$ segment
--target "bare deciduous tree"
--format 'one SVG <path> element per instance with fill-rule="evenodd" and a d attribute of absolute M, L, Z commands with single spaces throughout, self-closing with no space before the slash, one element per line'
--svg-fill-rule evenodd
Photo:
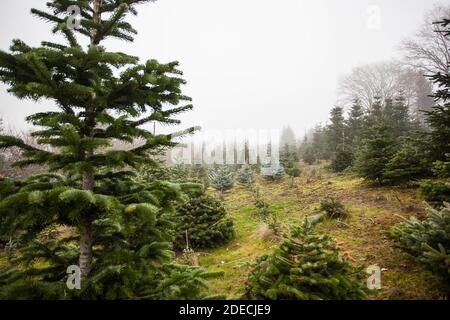
<path fill-rule="evenodd" d="M 367 110 L 371 107 L 377 96 L 383 104 L 386 99 L 392 99 L 400 92 L 401 92 L 412 113 L 419 118 L 421 117 L 419 110 L 429 110 L 433 104 L 433 100 L 428 96 L 432 94 L 432 88 L 430 82 L 426 79 L 421 71 L 404 65 L 397 61 L 392 61 L 373 64 L 368 64 L 354 68 L 349 74 L 341 78 L 339 82 L 338 95 L 339 104 L 343 106 L 350 106 L 355 99 L 359 99 L 363 107 Z"/>
<path fill-rule="evenodd" d="M 450 39 L 443 34 L 444 27 L 435 23 L 446 18 L 450 18 L 450 5 L 435 5 L 435 7 L 425 15 L 423 24 L 415 36 L 409 39 L 404 40 L 401 45 L 401 49 L 404 54 L 404 62 L 408 65 L 419 69 L 426 74 L 433 74 L 439 72 L 445 74 L 449 74 L 450 52 Z"/>

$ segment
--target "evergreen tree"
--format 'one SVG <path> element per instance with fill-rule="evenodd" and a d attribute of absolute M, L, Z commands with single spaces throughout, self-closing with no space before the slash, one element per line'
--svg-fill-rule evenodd
<path fill-rule="evenodd" d="M 382 183 L 384 179 L 384 174 L 386 165 L 392 157 L 392 148 L 393 142 L 388 132 L 388 127 L 383 122 L 379 122 L 368 129 L 372 132 L 372 136 L 365 139 L 362 144 L 361 149 L 359 150 L 356 158 L 355 167 L 360 176 L 368 180 L 373 180 Z"/>
<path fill-rule="evenodd" d="M 255 176 L 253 171 L 250 165 L 244 165 L 238 170 L 237 175 L 237 181 L 245 185 L 250 185 L 254 183 L 255 181 Z"/>
<path fill-rule="evenodd" d="M 0 154 L 0 179 L 2 179 L 4 178 L 2 170 L 3 170 L 4 166 L 4 162 L 5 160 L 3 154 Z M 3 120 L 0 116 L 0 133 L 1 135 L 4 129 L 3 126 Z"/>
<path fill-rule="evenodd" d="M 375 117 L 381 117 L 383 113 L 383 107 L 382 100 L 380 96 L 376 95 L 374 98 L 373 104 L 371 106 L 369 110 L 369 115 L 371 115 Z"/>
<path fill-rule="evenodd" d="M 439 210 L 428 207 L 429 215 L 425 220 L 421 221 L 414 217 L 412 217 L 404 222 L 394 227 L 390 232 L 390 236 L 397 241 L 402 249 L 416 258 L 430 269 L 448 281 L 450 278 L 450 207 L 449 204 Z"/>
<path fill-rule="evenodd" d="M 327 142 L 327 146 L 330 153 L 333 154 L 338 150 L 344 150 L 345 146 L 344 118 L 343 113 L 343 109 L 337 106 L 332 108 L 330 112 L 330 123 L 326 130 Z"/>
<path fill-rule="evenodd" d="M 261 166 L 261 175 L 265 180 L 274 181 L 282 179 L 285 173 L 285 171 L 282 165 L 274 163 L 275 164 L 269 163 Z"/>
<path fill-rule="evenodd" d="M 201 183 L 206 189 L 210 186 L 209 173 L 208 167 L 205 165 L 198 164 L 194 164 L 191 168 L 190 176 L 193 182 Z"/>
<path fill-rule="evenodd" d="M 271 254 L 262 256 L 257 260 L 248 276 L 247 298 L 252 299 L 293 300 L 319 300 L 328 299 L 332 300 L 365 299 L 367 290 L 363 281 L 364 277 L 364 271 L 353 266 L 341 256 L 333 240 L 328 235 L 320 235 L 315 232 L 312 225 L 306 221 L 301 227 L 292 227 L 290 234 L 284 235 L 282 243 Z"/>
<path fill-rule="evenodd" d="M 231 189 L 234 185 L 234 181 L 233 174 L 226 165 L 215 165 L 210 172 L 209 177 L 212 187 L 218 191 L 222 193 L 227 190 Z"/>
<path fill-rule="evenodd" d="M 221 201 L 202 192 L 197 192 L 191 194 L 188 202 L 180 206 L 177 211 L 177 232 L 175 244 L 178 249 L 187 247 L 186 238 L 186 232 L 189 242 L 189 246 L 195 249 L 202 248 L 213 248 L 221 245 L 233 238 L 234 234 L 233 220 L 227 217 L 227 213 Z"/>
<path fill-rule="evenodd" d="M 435 161 L 447 161 L 446 154 L 450 154 L 450 79 L 450 75 L 437 74 L 433 77 L 434 81 L 439 88 L 435 94 L 435 99 L 440 103 L 432 108 L 432 111 L 426 113 L 426 122 L 431 126 L 430 141 L 430 145 L 432 160 Z"/>
<path fill-rule="evenodd" d="M 331 153 L 331 168 L 336 172 L 340 172 L 344 170 L 352 164 L 353 158 L 350 148 L 346 141 L 348 141 L 345 135 L 347 131 L 345 121 L 343 114 L 343 109 L 340 107 L 334 107 L 330 113 L 330 124 L 327 128 L 327 135 L 328 149 Z"/>
<path fill-rule="evenodd" d="M 318 125 L 314 128 L 312 135 L 312 145 L 311 143 L 313 153 L 316 160 L 322 160 L 329 159 L 330 157 L 328 150 L 327 152 L 326 143 L 326 139 L 325 130 L 322 126 Z"/>
<path fill-rule="evenodd" d="M 335 172 L 341 172 L 343 171 L 352 165 L 354 157 L 352 151 L 351 153 L 348 149 L 340 150 L 339 149 L 334 153 L 330 167 Z"/>
<path fill-rule="evenodd" d="M 359 100 L 355 99 L 350 110 L 346 124 L 346 130 L 347 140 L 350 146 L 352 153 L 354 154 L 356 150 L 355 150 L 359 145 L 360 140 L 361 142 L 361 136 L 363 131 L 364 121 L 364 113 L 363 108 Z"/>
<path fill-rule="evenodd" d="M 450 208 L 448 203 L 444 203 L 444 207 L 437 209 L 429 208 L 429 215 L 427 219 L 420 221 L 414 217 L 398 225 L 392 230 L 391 235 L 405 251 L 413 255 L 430 269 L 443 277 L 447 282 L 450 278 Z M 434 166 L 438 173 L 444 177 L 448 175 L 448 156 L 450 149 L 450 73 L 439 73 L 431 77 L 438 89 L 434 95 L 437 105 L 433 107 L 431 111 L 425 112 L 427 121 L 432 130 L 430 134 L 430 159 L 435 162 Z M 442 201 L 448 201 L 450 194 L 450 185 L 445 182 L 422 181 L 421 186 L 421 192 L 425 199 L 438 207 L 442 205 Z M 444 29 L 443 36 L 450 37 L 450 19 L 438 22 Z"/>
<path fill-rule="evenodd" d="M 437 207 L 441 207 L 444 202 L 450 200 L 450 182 L 444 182 L 446 181 L 438 182 L 427 180 L 423 180 L 420 184 L 419 192 L 426 202 L 427 201 L 430 205 Z"/>
<path fill-rule="evenodd" d="M 450 176 L 450 154 L 446 154 L 446 160 L 442 161 L 437 161 L 433 163 L 432 172 L 438 177 L 445 178 L 449 178 Z"/>
<path fill-rule="evenodd" d="M 431 82 L 424 76 L 420 72 L 415 78 L 415 98 L 416 110 L 413 110 L 413 115 L 414 120 L 419 122 L 422 127 L 425 123 L 425 118 L 426 118 L 424 113 L 431 110 L 434 105 L 434 101 L 432 95 L 433 86 Z"/>
<path fill-rule="evenodd" d="M 312 165 L 317 159 L 315 156 L 314 150 L 312 145 L 307 145 L 303 154 L 302 158 L 307 164 Z"/>
<path fill-rule="evenodd" d="M 290 187 L 293 187 L 295 178 L 300 176 L 301 172 L 300 168 L 298 166 L 298 162 L 296 161 L 292 161 L 292 160 L 287 163 L 286 162 L 285 170 L 286 174 L 291 178 L 290 185 Z"/>
<path fill-rule="evenodd" d="M 427 150 L 424 148 L 423 143 L 426 137 L 423 136 L 419 137 L 412 137 L 404 138 L 400 145 L 388 162 L 384 170 L 384 178 L 395 181 L 410 180 L 414 178 L 422 177 L 430 174 L 430 165 L 428 158 Z"/>
<path fill-rule="evenodd" d="M 283 128 L 282 133 L 280 139 L 280 155 L 279 153 L 280 162 L 285 168 L 289 161 L 290 162 L 294 161 L 298 161 L 297 147 L 296 143 L 295 132 L 289 127 L 285 127 L 287 128 Z"/>
<path fill-rule="evenodd" d="M 430 112 L 425 112 L 426 116 L 426 121 L 432 129 L 430 136 L 431 142 L 432 160 L 437 161 L 446 161 L 447 154 L 450 154 L 450 77 L 450 73 L 437 73 L 430 78 L 438 88 L 433 96 L 437 103 Z M 446 32 L 443 35 L 449 39 L 450 35 L 449 19 L 445 19 L 437 23 L 441 25 Z"/>
<path fill-rule="evenodd" d="M 190 104 L 178 105 L 191 99 L 182 94 L 181 87 L 185 82 L 176 62 L 164 64 L 151 60 L 141 63 L 137 57 L 118 52 L 108 52 L 102 44 L 107 39 L 132 40 L 136 32 L 124 18 L 129 14 L 136 14 L 136 6 L 150 0 L 76 0 L 72 1 L 52 0 L 47 3 L 48 11 L 32 9 L 32 14 L 54 25 L 53 32 L 63 35 L 66 43 L 44 41 L 40 47 L 32 47 L 19 40 L 14 40 L 9 52 L 0 51 L 0 80 L 9 87 L 9 92 L 22 99 L 47 99 L 57 106 L 59 110 L 36 113 L 28 117 L 28 121 L 42 129 L 33 133 L 41 147 L 34 147 L 13 136 L 0 135 L 0 148 L 16 147 L 22 150 L 24 159 L 18 162 L 18 166 L 47 165 L 50 173 L 30 177 L 21 182 L 3 181 L 9 186 L 0 203 L 1 235 L 12 237 L 21 243 L 21 249 L 2 273 L 0 286 L 2 297 L 29 298 L 65 298 L 73 296 L 90 299 L 159 298 L 181 296 L 187 291 L 181 286 L 189 286 L 190 298 L 198 289 L 194 285 L 203 274 L 171 266 L 171 218 L 175 204 L 186 199 L 182 191 L 191 187 L 161 181 L 143 182 L 134 177 L 136 168 L 152 161 L 148 155 L 164 147 L 173 146 L 170 135 L 154 134 L 143 127 L 147 123 L 179 124 L 173 116 L 193 108 Z M 67 266 L 79 264 L 83 281 L 81 291 L 62 295 Z M 81 11 L 79 27 L 71 28 L 72 18 L 67 11 L 69 5 L 77 5 Z M 111 149 L 112 142 L 116 140 L 131 144 L 128 150 Z M 61 233 L 61 225 L 70 228 L 70 234 Z M 87 39 L 89 44 L 85 47 L 81 38 Z M 45 267 L 38 267 L 35 261 L 39 261 Z M 138 138 L 142 143 L 132 145 Z M 164 288 L 170 282 L 170 288 Z"/>
<path fill-rule="evenodd" d="M 404 97 L 401 91 L 397 96 L 393 102 L 391 99 L 386 99 L 385 106 L 383 114 L 390 129 L 393 139 L 397 139 L 400 137 L 406 136 L 410 127 L 409 110 Z"/>

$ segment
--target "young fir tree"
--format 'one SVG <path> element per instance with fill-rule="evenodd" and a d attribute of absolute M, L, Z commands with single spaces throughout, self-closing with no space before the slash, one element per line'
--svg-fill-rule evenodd
<path fill-rule="evenodd" d="M 210 184 L 211 182 L 212 187 L 221 193 L 232 188 L 234 186 L 234 182 L 233 173 L 226 165 L 215 165 L 211 170 L 209 174 Z"/>
<path fill-rule="evenodd" d="M 338 150 L 344 150 L 345 146 L 345 128 L 343 110 L 341 107 L 336 106 L 331 109 L 330 114 L 330 123 L 326 130 L 327 144 L 327 148 L 332 155 Z"/>
<path fill-rule="evenodd" d="M 364 121 L 364 112 L 363 108 L 359 99 L 355 99 L 349 112 L 348 117 L 346 121 L 346 131 L 347 139 L 349 146 L 353 154 L 358 146 L 361 140 L 361 136 L 363 131 Z"/>
<path fill-rule="evenodd" d="M 310 165 L 312 165 L 317 159 L 312 145 L 308 144 L 305 148 L 303 153 L 302 158 L 304 162 Z"/>
<path fill-rule="evenodd" d="M 316 160 L 320 160 L 329 159 L 330 155 L 327 149 L 326 144 L 326 138 L 325 129 L 321 125 L 317 125 L 314 129 L 312 135 L 312 145 L 311 143 L 313 154 L 314 152 L 314 157 Z"/>
<path fill-rule="evenodd" d="M 343 109 L 340 107 L 334 107 L 331 111 L 330 124 L 327 128 L 327 136 L 328 148 L 331 153 L 331 165 L 332 170 L 336 172 L 340 172 L 346 169 L 352 164 L 353 158 L 347 143 L 345 120 L 343 114 Z"/>
<path fill-rule="evenodd" d="M 255 181 L 255 175 L 251 166 L 249 165 L 243 165 L 237 172 L 237 173 L 236 177 L 238 182 L 248 186 L 253 184 Z"/>
<path fill-rule="evenodd" d="M 396 97 L 395 100 L 390 99 L 386 99 L 383 114 L 390 129 L 391 134 L 394 140 L 407 135 L 410 128 L 409 108 L 405 101 L 404 95 L 400 92 Z"/>
<path fill-rule="evenodd" d="M 280 139 L 280 147 L 279 156 L 281 165 L 284 167 L 290 162 L 294 161 L 298 161 L 297 146 L 296 139 L 294 131 L 289 127 L 285 127 L 287 128 L 283 128 Z"/>
<path fill-rule="evenodd" d="M 368 290 L 364 283 L 365 273 L 361 268 L 356 268 L 342 257 L 334 242 L 329 236 L 316 233 L 309 221 L 298 227 L 292 227 L 290 234 L 284 235 L 283 240 L 279 247 L 275 248 L 271 254 L 262 256 L 257 260 L 248 276 L 247 293 L 247 298 L 252 299 L 293 300 L 347 300 L 364 299 Z"/>
<path fill-rule="evenodd" d="M 290 181 L 289 186 L 292 188 L 294 185 L 295 178 L 300 176 L 301 174 L 301 170 L 298 166 L 298 161 L 291 160 L 285 164 L 285 171 L 287 175 L 291 178 Z"/>
<path fill-rule="evenodd" d="M 393 142 L 389 133 L 388 132 L 388 127 L 380 120 L 374 123 L 368 130 L 372 131 L 372 135 L 363 140 L 362 145 L 357 155 L 355 162 L 355 167 L 360 176 L 368 180 L 372 180 L 381 183 L 384 181 L 384 174 L 386 166 L 390 159 L 391 159 Z"/>
<path fill-rule="evenodd" d="M 439 210 L 428 207 L 429 215 L 425 220 L 421 221 L 414 217 L 404 221 L 393 228 L 389 234 L 393 239 L 397 241 L 403 250 L 417 258 L 420 262 L 439 275 L 443 277 L 446 281 L 450 281 L 450 205 L 447 203 L 444 207 Z"/>
<path fill-rule="evenodd" d="M 206 165 L 200 164 L 192 164 L 190 172 L 190 176 L 193 182 L 201 183 L 204 187 L 205 189 L 209 187 L 210 186 L 209 175 L 208 167 Z"/>
<path fill-rule="evenodd" d="M 404 137 L 401 141 L 397 149 L 387 163 L 383 174 L 386 179 L 393 181 L 408 181 L 412 179 L 429 175 L 431 172 L 429 158 L 427 150 L 423 145 L 424 141 L 426 141 L 426 137 L 423 135 L 416 136 Z"/>
<path fill-rule="evenodd" d="M 274 181 L 282 179 L 285 174 L 285 170 L 283 166 L 279 163 L 266 163 L 261 166 L 261 177 L 269 181 Z"/>
<path fill-rule="evenodd" d="M 232 219 L 227 217 L 227 213 L 221 201 L 202 192 L 194 192 L 190 194 L 189 202 L 183 204 L 178 208 L 176 216 L 177 218 L 177 231 L 175 244 L 178 249 L 186 248 L 187 245 L 195 249 L 202 248 L 213 248 L 222 245 L 234 237 L 234 224 Z M 189 242 L 189 244 L 186 243 L 186 235 Z"/>
<path fill-rule="evenodd" d="M 31 123 L 42 128 L 33 133 L 41 147 L 30 146 L 20 139 L 4 135 L 0 137 L 0 148 L 17 147 L 23 151 L 23 158 L 16 166 L 45 165 L 50 169 L 48 173 L 30 177 L 23 181 L 2 181 L 0 209 L 0 232 L 20 242 L 21 249 L 0 277 L 1 297 L 32 298 L 69 298 L 73 296 L 90 299 L 99 298 L 106 299 L 195 297 L 199 289 L 195 284 L 202 272 L 169 265 L 171 261 L 171 217 L 175 203 L 185 199 L 182 192 L 183 186 L 162 181 L 142 182 L 134 177 L 135 169 L 144 163 L 152 162 L 147 153 L 172 144 L 170 135 L 155 135 L 144 126 L 153 122 L 173 125 L 180 122 L 172 117 L 193 107 L 189 104 L 178 106 L 191 99 L 182 94 L 181 87 L 184 83 L 176 61 L 164 64 L 151 60 L 141 63 L 137 57 L 118 52 L 110 52 L 101 44 L 108 39 L 132 40 L 136 32 L 124 18 L 129 14 L 136 14 L 137 6 L 150 0 L 52 0 L 47 3 L 48 11 L 32 9 L 32 14 L 54 25 L 53 32 L 65 36 L 65 43 L 44 41 L 40 47 L 32 47 L 19 40 L 14 40 L 9 52 L 0 51 L 0 80 L 9 87 L 9 92 L 22 99 L 46 99 L 53 102 L 58 110 L 35 113 L 26 119 Z M 75 264 L 80 265 L 83 289 L 68 292 L 65 288 L 66 268 Z M 70 4 L 80 8 L 79 27 L 67 11 Z M 112 141 L 130 143 L 128 150 L 111 149 Z M 87 39 L 89 44 L 83 47 L 81 38 Z M 141 143 L 132 145 L 138 138 Z"/>

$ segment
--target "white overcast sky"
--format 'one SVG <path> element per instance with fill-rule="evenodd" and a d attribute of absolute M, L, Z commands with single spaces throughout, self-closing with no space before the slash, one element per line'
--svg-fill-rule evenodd
<path fill-rule="evenodd" d="M 397 47 L 402 38 L 413 35 L 422 22 L 424 13 L 436 3 L 448 3 L 448 0 L 244 0 L 160 0 L 138 7 L 139 15 L 130 20 L 139 33 L 134 43 L 114 41 L 104 43 L 110 51 L 122 51 L 144 59 L 155 58 L 162 62 L 178 60 L 188 83 L 184 89 L 186 94 L 193 98 L 195 110 L 181 117 L 184 126 L 199 125 L 206 129 L 259 128 L 280 128 L 288 124 L 299 134 L 318 123 L 327 121 L 329 111 L 336 101 L 337 82 L 340 76 L 348 72 L 357 65 L 391 59 L 397 55 Z M 51 38 L 50 26 L 28 14 L 31 7 L 42 8 L 46 1 L 42 0 L 2 1 L 0 13 L 0 50 L 7 50 L 13 38 L 18 38 L 33 46 Z M 29 128 L 24 119 L 27 114 L 52 108 L 51 102 L 36 103 L 29 101 L 20 101 L 7 93 L 5 85 L 0 85 L 0 115 L 8 126 L 19 129 Z M 380 24 L 378 29 L 373 17 L 379 7 Z"/>

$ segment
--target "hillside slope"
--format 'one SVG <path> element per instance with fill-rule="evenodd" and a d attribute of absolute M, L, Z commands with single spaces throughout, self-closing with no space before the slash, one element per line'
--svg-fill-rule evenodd
<path fill-rule="evenodd" d="M 386 187 L 376 187 L 368 185 L 360 179 L 349 175 L 336 175 L 328 172 L 321 166 L 309 166 L 304 168 L 301 177 L 297 178 L 293 188 L 289 188 L 288 178 L 278 182 L 269 182 L 258 180 L 261 190 L 271 209 L 285 228 L 288 224 L 300 222 L 306 217 L 317 213 L 320 200 L 327 196 L 336 198 L 342 202 L 351 215 L 346 221 L 327 220 L 316 226 L 319 231 L 330 235 L 335 239 L 343 254 L 355 263 L 365 267 L 376 264 L 382 268 L 381 283 L 382 288 L 369 297 L 373 299 L 438 299 L 443 297 L 443 287 L 439 280 L 410 257 L 395 247 L 395 243 L 387 238 L 385 231 L 402 220 L 398 215 L 406 217 L 413 215 L 425 216 L 425 205 L 414 188 Z M 225 203 L 230 215 L 235 219 L 236 236 L 234 240 L 224 247 L 200 253 L 199 264 L 211 271 L 223 271 L 225 276 L 210 283 L 212 294 L 222 294 L 230 298 L 240 298 L 245 292 L 245 284 L 250 266 L 257 257 L 270 251 L 272 247 L 277 245 L 278 240 L 263 223 L 253 203 L 252 192 L 244 186 L 236 185 L 233 189 L 225 193 Z"/>

